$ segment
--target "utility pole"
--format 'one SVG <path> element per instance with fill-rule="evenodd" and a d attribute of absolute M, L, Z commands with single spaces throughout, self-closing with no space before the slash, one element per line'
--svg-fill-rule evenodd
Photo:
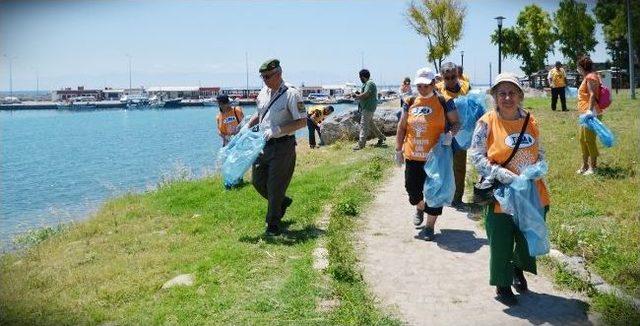
<path fill-rule="evenodd" d="M 635 86 L 634 57 L 634 51 L 632 39 L 631 16 L 631 11 L 630 0 L 626 0 L 627 22 L 628 30 L 627 34 L 628 42 L 629 64 L 629 71 L 630 83 L 629 81 L 630 89 L 630 95 L 631 99 L 636 99 L 635 90 Z"/>
<path fill-rule="evenodd" d="M 492 85 L 492 65 L 490 61 L 489 63 L 489 87 L 493 86 Z"/>

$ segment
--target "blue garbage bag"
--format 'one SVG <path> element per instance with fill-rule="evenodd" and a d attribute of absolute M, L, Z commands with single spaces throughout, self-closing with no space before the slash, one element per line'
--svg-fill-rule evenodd
<path fill-rule="evenodd" d="M 575 87 L 567 87 L 566 90 L 566 97 L 569 98 L 576 98 L 578 94 L 578 89 Z"/>
<path fill-rule="evenodd" d="M 542 161 L 535 164 L 527 166 L 519 176 L 510 184 L 497 187 L 494 191 L 495 199 L 500 203 L 502 211 L 513 216 L 514 222 L 523 234 L 526 240 L 530 256 L 534 257 L 543 255 L 548 253 L 550 249 L 550 244 L 548 234 L 548 230 L 544 218 L 544 207 L 540 204 L 540 200 L 537 188 L 534 181 L 544 176 L 548 170 L 547 162 Z"/>
<path fill-rule="evenodd" d="M 424 168 L 427 176 L 423 190 L 425 201 L 429 207 L 435 208 L 450 205 L 453 199 L 455 190 L 455 182 L 453 172 L 453 156 L 451 146 L 443 145 L 445 134 L 441 134 L 438 143 L 433 147 L 428 155 Z"/>
<path fill-rule="evenodd" d="M 244 174 L 247 172 L 263 149 L 266 143 L 263 136 L 263 133 L 258 131 L 247 128 L 242 128 L 238 134 L 234 135 L 228 145 L 220 149 L 218 155 L 218 163 L 221 168 L 224 184 L 228 188 L 234 186 L 240 183 Z"/>
<path fill-rule="evenodd" d="M 605 147 L 612 147 L 615 143 L 615 137 L 611 130 L 605 125 L 594 115 L 590 113 L 584 113 L 579 116 L 579 121 L 580 125 L 585 126 L 596 134 L 598 138 Z"/>
<path fill-rule="evenodd" d="M 485 94 L 475 93 L 469 93 L 469 94 L 455 98 L 454 101 L 458 114 L 459 119 L 461 124 L 461 128 L 454 138 L 460 148 L 465 150 L 469 148 L 471 143 L 471 138 L 478 120 L 486 111 Z"/>

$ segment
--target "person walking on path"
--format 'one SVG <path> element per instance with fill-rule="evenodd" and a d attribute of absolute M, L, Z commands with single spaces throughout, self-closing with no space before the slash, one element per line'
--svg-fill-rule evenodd
<path fill-rule="evenodd" d="M 307 111 L 307 121 L 308 133 L 309 145 L 312 149 L 316 147 L 316 142 L 315 133 L 318 132 L 319 142 L 319 146 L 323 146 L 324 142 L 321 134 L 320 125 L 324 120 L 327 116 L 334 112 L 334 107 L 329 105 L 325 106 L 316 105 L 310 107 Z"/>
<path fill-rule="evenodd" d="M 495 108 L 480 118 L 475 129 L 470 150 L 472 162 L 481 176 L 487 180 L 494 180 L 507 185 L 527 166 L 544 160 L 544 152 L 541 145 L 539 128 L 535 119 L 527 112 L 522 109 L 524 93 L 514 73 L 502 73 L 497 76 L 495 85 L 490 90 L 496 104 Z M 523 271 L 537 274 L 535 257 L 530 256 L 525 238 L 514 222 L 513 216 L 503 213 L 498 203 L 495 201 L 486 207 L 485 223 L 490 249 L 490 285 L 496 286 L 496 299 L 507 305 L 517 305 L 517 300 L 511 289 L 512 284 L 519 293 L 525 293 L 529 289 Z M 541 204 L 545 209 L 545 217 L 549 207 L 550 200 L 545 182 L 541 179 L 535 181 Z"/>
<path fill-rule="evenodd" d="M 579 59 L 577 66 L 577 70 L 582 75 L 583 80 L 578 90 L 577 107 L 578 111 L 582 114 L 591 112 L 598 117 L 601 121 L 603 112 L 599 107 L 597 103 L 598 99 L 599 89 L 602 82 L 597 73 L 593 71 L 593 63 L 589 56 L 584 56 Z M 579 139 L 581 147 L 582 157 L 582 165 L 575 173 L 585 175 L 591 175 L 595 173 L 597 168 L 597 159 L 599 155 L 599 151 L 596 141 L 596 134 L 585 126 L 580 126 L 579 131 Z"/>
<path fill-rule="evenodd" d="M 220 95 L 216 97 L 220 112 L 216 118 L 218 131 L 218 135 L 222 138 L 222 147 L 226 146 L 229 142 L 232 136 L 238 133 L 241 123 L 244 118 L 244 114 L 242 108 L 238 106 L 232 107 L 227 95 Z"/>
<path fill-rule="evenodd" d="M 558 98 L 559 96 L 561 103 L 562 107 L 562 111 L 567 111 L 565 92 L 566 86 L 566 73 L 560 61 L 555 62 L 555 67 L 550 70 L 547 77 L 549 83 L 551 87 L 552 98 L 551 103 L 551 107 L 553 111 L 555 111 Z"/>
<path fill-rule="evenodd" d="M 441 73 L 443 77 L 443 81 L 436 84 L 437 89 L 444 97 L 448 101 L 454 99 L 459 96 L 466 95 L 469 90 L 469 85 L 467 81 L 459 79 L 459 71 L 457 66 L 451 62 L 446 62 L 441 67 Z M 462 199 L 464 191 L 466 172 L 466 167 L 467 151 L 461 148 L 454 138 L 452 145 L 452 149 L 454 153 L 453 160 L 453 164 L 455 183 L 456 188 L 451 206 L 458 209 L 462 209 L 464 206 Z"/>
<path fill-rule="evenodd" d="M 378 139 L 377 146 L 382 146 L 386 138 L 384 135 L 374 123 L 373 118 L 377 105 L 377 86 L 370 78 L 370 72 L 363 68 L 359 73 L 359 77 L 363 85 L 360 92 L 353 95 L 355 99 L 359 101 L 360 121 L 359 142 L 352 150 L 359 150 L 365 147 L 370 129 Z"/>
<path fill-rule="evenodd" d="M 425 211 L 427 215 L 426 226 L 422 232 L 425 240 L 429 241 L 433 239 L 436 220 L 442 213 L 442 207 L 430 207 L 426 204 L 423 193 L 424 185 L 427 177 L 424 168 L 429 152 L 438 142 L 440 135 L 446 131 L 447 121 L 451 126 L 448 136 L 449 142 L 459 128 L 458 116 L 452 101 L 445 102 L 444 98 L 435 92 L 435 76 L 431 68 L 422 68 L 417 71 L 414 81 L 418 91 L 418 96 L 409 98 L 405 104 L 397 129 L 396 148 L 396 163 L 400 165 L 405 164 L 405 188 L 408 194 L 410 204 L 417 208 L 413 219 L 414 225 L 418 226 L 422 224 Z"/>
<path fill-rule="evenodd" d="M 281 233 L 280 222 L 287 209 L 292 203 L 292 199 L 286 196 L 286 191 L 291 180 L 295 168 L 296 156 L 295 148 L 296 142 L 294 134 L 296 130 L 304 127 L 306 123 L 305 108 L 301 94 L 298 90 L 284 81 L 282 77 L 282 70 L 279 60 L 273 58 L 263 63 L 258 70 L 265 85 L 260 91 L 256 100 L 257 110 L 248 123 L 248 127 L 258 126 L 258 130 L 262 131 L 266 142 L 265 147 L 252 166 L 252 182 L 257 192 L 269 202 L 266 217 L 266 236 L 274 236 Z"/>

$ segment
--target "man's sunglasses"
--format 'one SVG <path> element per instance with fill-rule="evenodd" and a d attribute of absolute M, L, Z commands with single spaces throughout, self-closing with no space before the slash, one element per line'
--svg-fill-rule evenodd
<path fill-rule="evenodd" d="M 261 78 L 265 81 L 270 79 L 271 78 L 278 73 L 276 72 L 269 74 L 260 74 Z"/>

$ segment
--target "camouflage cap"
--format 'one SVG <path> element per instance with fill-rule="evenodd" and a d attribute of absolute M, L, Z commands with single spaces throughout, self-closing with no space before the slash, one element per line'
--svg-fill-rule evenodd
<path fill-rule="evenodd" d="M 280 63 L 278 59 L 270 59 L 266 61 L 260 66 L 259 71 L 261 73 L 275 69 L 280 67 Z"/>

